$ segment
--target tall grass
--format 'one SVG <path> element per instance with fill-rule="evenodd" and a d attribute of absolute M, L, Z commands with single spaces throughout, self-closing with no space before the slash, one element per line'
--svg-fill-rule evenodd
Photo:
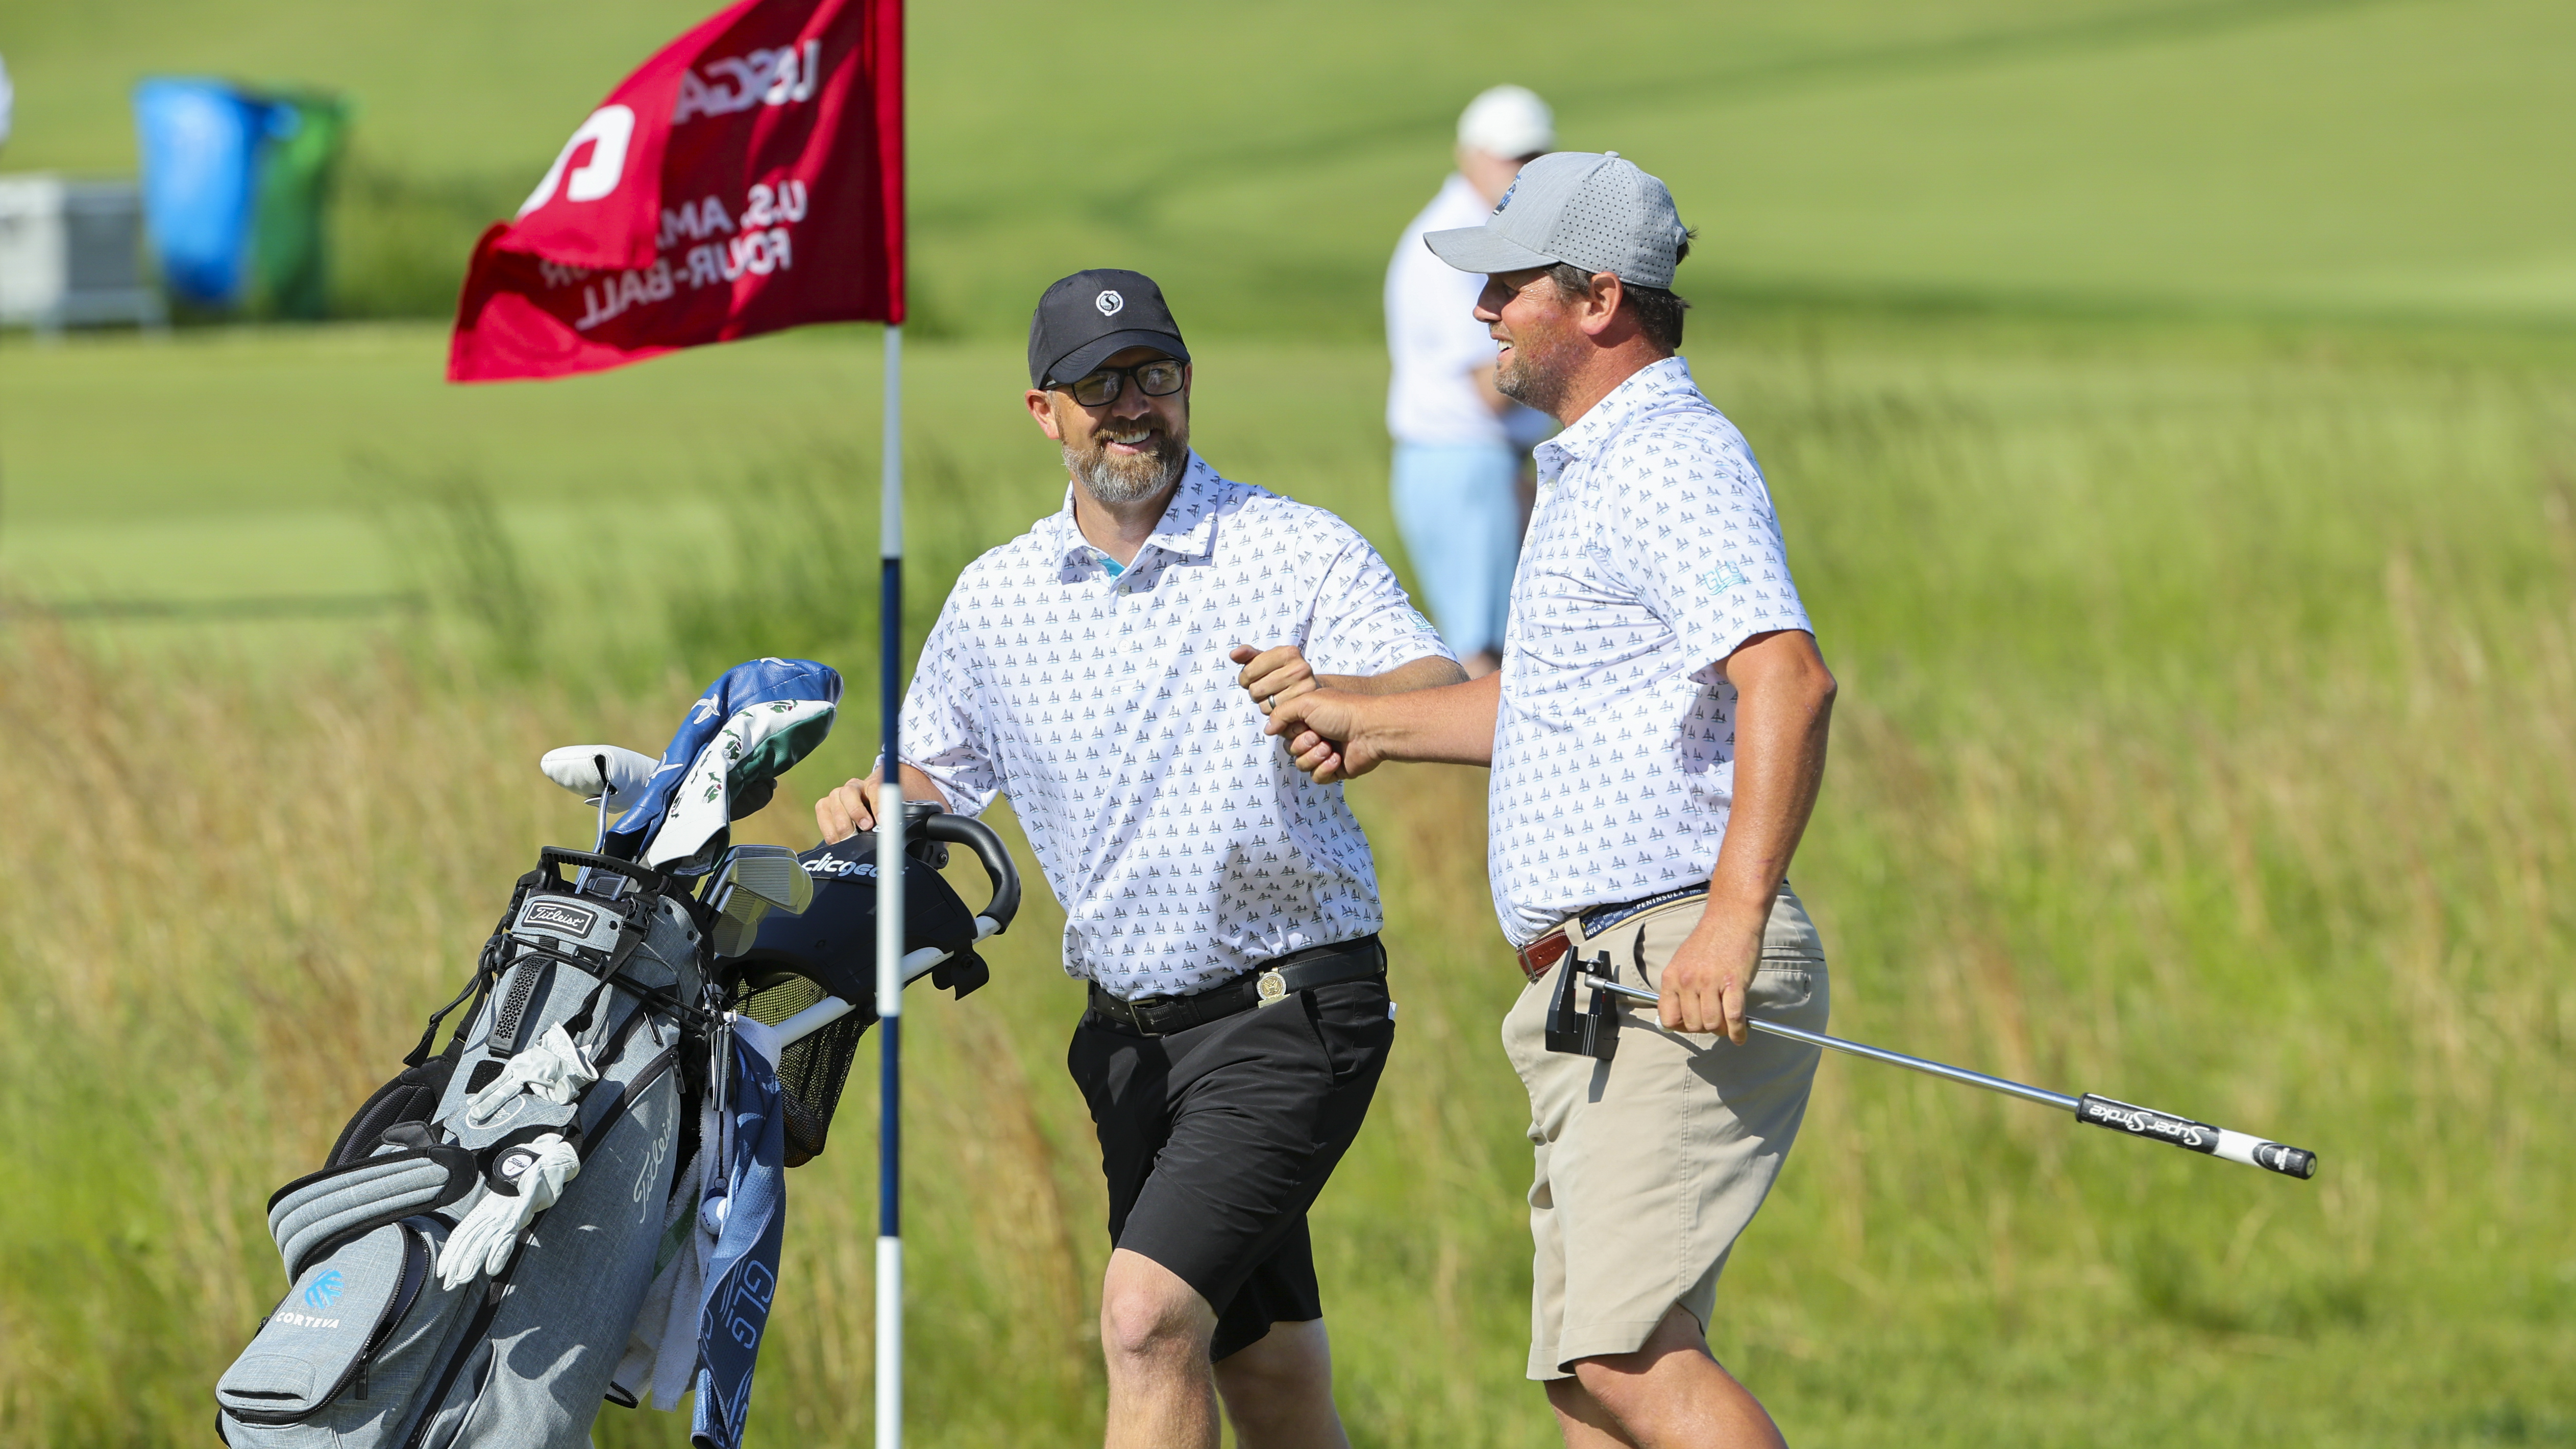
<path fill-rule="evenodd" d="M 2316 1147 L 2324 1168 L 2306 1185 L 2076 1127 L 2039 1109 L 1848 1061 L 1829 1061 L 1792 1164 L 1721 1285 L 1714 1343 L 1801 1442 L 1844 1444 L 2455 1444 L 2576 1442 L 2576 1150 L 2560 1120 L 2576 1086 L 2576 907 L 2576 540 L 2553 468 L 2564 439 L 2554 374 L 2210 341 L 2205 366 L 2111 360 L 2058 337 L 2007 337 L 1977 357 L 1879 329 L 1700 348 L 1695 365 L 1761 447 L 1843 696 L 1830 779 L 1794 876 L 1826 931 L 1840 1032 L 2016 1076 L 2153 1103 Z M 205 1432 L 206 1388 L 281 1286 L 259 1203 L 311 1162 L 457 979 L 535 845 L 584 836 L 584 817 L 530 767 L 544 746 L 582 738 L 658 742 L 698 681 L 682 670 L 576 693 L 415 652 L 309 678 L 245 682 L 211 659 L 137 669 L 24 627 L 0 640 L 0 880 L 0 1441 L 29 1444 L 186 1442 Z M 1493 1038 L 1518 982 L 1489 924 L 1477 773 L 1397 767 L 1352 789 L 1387 888 L 1400 1041 L 1370 1124 L 1315 1216 L 1345 1413 L 1363 1445 L 1548 1444 L 1553 1430 L 1519 1370 L 1526 1319 L 1524 1102 Z M 1060 919 L 1038 892 L 975 998 L 921 1003 L 910 1036 L 912 1433 L 923 1444 L 1069 1443 L 1097 1430 L 1093 1300 L 1106 1246 L 1090 1128 L 1058 1062 L 1080 996 L 1053 956 Z M 759 1380 L 758 1443 L 859 1443 L 867 1432 L 873 1165 L 862 1085 L 827 1155 L 793 1176 L 785 1289 Z M 808 800 L 865 754 L 857 699 L 850 723 L 753 830 L 802 844 Z M 673 650 L 769 652 L 752 593 L 709 605 L 724 630 Z M 787 528 L 746 542 L 789 581 L 832 568 Z M 984 526 L 962 485 L 915 495 L 936 532 Z M 670 1419 L 610 1410 L 602 1444 L 678 1443 Z"/>

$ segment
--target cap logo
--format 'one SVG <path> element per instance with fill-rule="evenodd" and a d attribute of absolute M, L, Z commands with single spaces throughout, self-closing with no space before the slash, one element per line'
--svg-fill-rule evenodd
<path fill-rule="evenodd" d="M 1122 311 L 1125 304 L 1123 297 L 1117 290 L 1102 290 L 1095 299 L 1095 306 L 1104 317 L 1113 316 Z"/>
<path fill-rule="evenodd" d="M 1493 215 L 1499 215 L 1508 207 L 1517 188 L 1518 181 L 1516 177 L 1493 208 Z"/>

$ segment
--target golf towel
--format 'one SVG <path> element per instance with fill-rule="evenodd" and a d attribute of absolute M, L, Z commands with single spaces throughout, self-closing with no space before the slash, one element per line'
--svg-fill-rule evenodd
<path fill-rule="evenodd" d="M 774 1064 L 779 1048 L 774 1033 L 748 1018 L 735 1021 L 730 1088 L 724 1111 L 719 1162 L 723 1196 L 707 1198 L 700 1220 L 715 1229 L 716 1242 L 708 1271 L 699 1328 L 699 1369 L 693 1406 L 692 1443 L 698 1449 L 738 1449 L 744 1431 L 757 1355 L 775 1294 L 784 1223 L 784 1121 Z"/>
<path fill-rule="evenodd" d="M 843 683 L 836 671 L 813 661 L 768 657 L 734 666 L 717 679 L 697 702 L 673 737 L 639 800 L 606 835 L 605 852 L 659 868 L 712 864 L 695 858 L 731 821 L 733 803 L 746 788 L 781 775 L 829 735 Z"/>

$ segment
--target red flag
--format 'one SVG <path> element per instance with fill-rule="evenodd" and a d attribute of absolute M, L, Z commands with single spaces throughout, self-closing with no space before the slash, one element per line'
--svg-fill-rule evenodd
<path fill-rule="evenodd" d="M 513 222 L 496 224 L 477 243 L 460 301 L 447 372 L 452 382 L 551 377 L 609 368 L 676 350 L 820 321 L 903 320 L 902 0 L 741 0 L 675 40 L 622 83 L 574 133 Z"/>

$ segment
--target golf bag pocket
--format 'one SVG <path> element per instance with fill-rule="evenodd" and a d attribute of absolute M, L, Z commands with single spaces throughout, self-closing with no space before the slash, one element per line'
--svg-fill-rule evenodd
<path fill-rule="evenodd" d="M 407 1123 L 426 1124 L 432 1117 L 456 1065 L 458 1051 L 451 1050 L 409 1067 L 372 1094 L 347 1123 L 326 1160 L 327 1168 L 338 1168 L 367 1159 L 378 1151 L 388 1131 Z"/>
<path fill-rule="evenodd" d="M 420 1382 L 471 1294 L 441 1291 L 432 1269 L 447 1226 L 435 1217 L 421 1216 L 383 1225 L 311 1261 L 216 1387 L 225 1441 L 234 1446 L 349 1445 L 391 1439 L 406 1427 Z"/>
<path fill-rule="evenodd" d="M 800 1166 L 822 1153 L 862 1035 L 877 1019 L 872 996 L 852 1012 L 787 1045 L 779 1055 L 776 1072 L 782 1095 L 781 1108 L 785 1121 L 785 1166 Z M 744 981 L 738 989 L 736 1008 L 744 1017 L 772 1026 L 821 1001 L 826 993 L 822 984 L 797 975 L 773 974 Z"/>
<path fill-rule="evenodd" d="M 428 1145 L 426 1129 L 414 1129 L 419 1145 L 389 1144 L 378 1156 L 344 1167 L 326 1169 L 285 1185 L 269 1201 L 269 1227 L 290 1278 L 301 1278 L 306 1266 L 344 1243 L 413 1216 L 457 1203 L 482 1180 L 474 1155 L 459 1148 Z"/>

